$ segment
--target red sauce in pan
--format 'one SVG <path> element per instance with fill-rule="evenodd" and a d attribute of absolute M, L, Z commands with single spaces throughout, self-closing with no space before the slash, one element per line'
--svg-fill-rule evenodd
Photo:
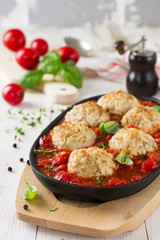
<path fill-rule="evenodd" d="M 145 177 L 153 172 L 160 164 L 160 131 L 153 134 L 152 136 L 155 140 L 158 145 L 158 150 L 146 156 L 140 156 L 132 158 L 133 164 L 129 166 L 120 164 L 119 167 L 112 176 L 106 177 L 100 177 L 86 178 L 78 177 L 73 174 L 70 174 L 67 170 L 67 165 L 69 157 L 71 152 L 59 149 L 54 146 L 51 139 L 52 129 L 47 136 L 40 138 L 39 143 L 37 150 L 43 147 L 45 150 L 54 151 L 45 153 L 41 152 L 35 152 L 35 158 L 38 169 L 43 173 L 48 176 L 64 182 L 80 185 L 87 186 L 106 187 L 122 185 L 137 181 Z M 100 133 L 98 127 L 92 127 L 92 130 L 97 134 L 97 138 L 96 142 L 94 146 L 98 143 L 105 143 L 105 147 L 107 152 L 111 152 L 117 157 L 118 153 L 111 151 L 108 147 L 108 141 L 111 139 L 112 135 L 108 134 L 109 135 L 104 135 Z M 140 103 L 146 106 L 153 106 L 158 104 L 150 101 L 146 101 L 140 100 Z M 111 120 L 120 122 L 121 117 L 117 115 L 112 115 Z M 135 127 L 134 125 L 129 127 Z"/>

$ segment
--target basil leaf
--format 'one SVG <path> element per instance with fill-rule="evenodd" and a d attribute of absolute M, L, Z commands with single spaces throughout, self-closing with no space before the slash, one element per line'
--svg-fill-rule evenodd
<path fill-rule="evenodd" d="M 81 88 L 82 86 L 82 75 L 80 71 L 75 67 L 69 64 L 67 65 L 65 65 L 63 63 L 61 73 L 61 77 L 63 78 L 64 82 L 68 83 L 76 87 L 77 88 Z"/>
<path fill-rule="evenodd" d="M 120 128 L 119 129 L 119 124 L 117 122 L 113 121 L 108 121 L 110 122 L 102 123 L 100 124 L 99 129 L 102 134 L 115 134 Z"/>
<path fill-rule="evenodd" d="M 32 200 L 34 197 L 35 199 L 35 197 L 37 193 L 37 188 L 34 186 L 30 186 L 26 180 L 25 179 L 26 185 L 26 187 L 23 194 L 23 198 L 28 200 Z"/>
<path fill-rule="evenodd" d="M 54 206 L 50 208 L 49 211 L 55 211 L 57 208 L 57 206 Z"/>
<path fill-rule="evenodd" d="M 32 88 L 41 83 L 43 75 L 43 73 L 41 72 L 36 71 L 33 71 L 29 72 L 23 75 L 21 79 L 18 82 L 19 86 L 20 84 L 24 90 Z"/>
<path fill-rule="evenodd" d="M 42 61 L 38 66 L 37 68 L 40 72 L 45 73 L 47 73 L 55 75 L 60 71 L 61 67 L 61 63 L 59 59 L 55 59 L 50 57 L 48 57 L 43 60 Z"/>
<path fill-rule="evenodd" d="M 104 128 L 104 123 L 101 123 L 99 126 L 99 130 L 102 134 L 106 134 L 106 132 Z"/>
<path fill-rule="evenodd" d="M 118 155 L 116 159 L 120 164 L 127 165 L 132 165 L 133 163 L 133 161 L 128 157 L 130 156 L 126 154 L 126 150 L 122 150 L 120 154 Z"/>
<path fill-rule="evenodd" d="M 74 66 L 74 62 L 71 60 L 66 61 L 64 64 L 63 62 L 62 68 L 64 69 L 68 66 Z"/>
<path fill-rule="evenodd" d="M 154 106 L 151 107 L 159 112 L 160 112 L 160 106 L 156 105 Z"/>
<path fill-rule="evenodd" d="M 42 62 L 43 61 L 47 59 L 47 58 L 51 58 L 55 60 L 60 62 L 60 58 L 59 54 L 55 51 L 51 51 L 49 52 L 43 56 Z"/>

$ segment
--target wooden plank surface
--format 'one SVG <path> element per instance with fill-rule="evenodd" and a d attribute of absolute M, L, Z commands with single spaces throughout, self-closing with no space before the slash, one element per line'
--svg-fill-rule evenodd
<path fill-rule="evenodd" d="M 53 229 L 95 237 L 112 237 L 127 231 L 135 229 L 143 222 L 160 203 L 160 185 L 158 184 L 160 180 L 160 176 L 152 183 L 148 187 L 136 194 L 126 198 L 101 204 L 91 203 L 86 203 L 67 200 L 62 198 L 61 201 L 55 197 L 53 193 L 47 190 L 36 178 L 30 166 L 26 166 L 20 180 L 16 200 L 16 207 L 18 219 L 40 226 Z M 30 201 L 22 198 L 25 187 L 25 183 L 24 179 L 30 180 L 30 184 L 36 186 L 38 190 L 38 194 L 34 200 Z M 57 206 L 58 209 L 54 212 L 50 212 L 49 209 L 53 206 Z M 23 209 L 24 204 L 28 204 L 29 207 L 27 211 Z"/>

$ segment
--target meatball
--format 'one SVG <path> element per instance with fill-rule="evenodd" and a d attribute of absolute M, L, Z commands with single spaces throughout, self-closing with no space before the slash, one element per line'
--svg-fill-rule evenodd
<path fill-rule="evenodd" d="M 81 123 L 91 127 L 92 126 L 100 126 L 98 125 L 102 122 L 105 122 L 110 120 L 110 118 L 109 114 L 105 111 L 104 112 L 103 108 L 96 104 L 98 103 L 90 101 L 89 101 L 82 104 L 77 105 L 71 110 L 66 114 L 65 119 L 67 122 L 76 123 Z"/>
<path fill-rule="evenodd" d="M 55 127 L 54 127 L 52 135 L 52 141 L 55 146 L 60 149 L 63 149 L 71 151 L 77 148 L 77 149 L 90 146 L 94 144 L 97 136 L 91 129 L 86 126 L 82 124 L 74 124 L 68 123 L 64 123 Z"/>
<path fill-rule="evenodd" d="M 119 92 L 111 92 L 103 96 L 98 100 L 97 104 L 103 107 L 103 109 L 110 113 L 111 114 L 124 115 L 127 111 L 136 106 L 140 104 L 137 98 L 136 98 L 132 95 L 126 92 L 122 91 L 117 91 Z"/>
<path fill-rule="evenodd" d="M 121 121 L 122 125 L 125 126 L 133 125 L 138 127 L 142 130 L 149 133 L 154 132 L 160 129 L 160 113 L 156 110 L 151 107 L 141 105 L 133 108 L 124 115 Z"/>
<path fill-rule="evenodd" d="M 89 148 L 86 148 L 77 150 L 77 149 L 72 152 L 69 158 L 68 165 L 68 171 L 80 177 L 89 178 L 99 176 L 107 176 L 112 175 L 119 165 L 114 163 L 113 158 L 114 158 L 113 154 L 109 153 L 108 153 L 104 150 L 97 147 L 93 147 Z"/>
<path fill-rule="evenodd" d="M 157 146 L 157 145 L 153 137 L 146 133 L 136 128 L 124 128 L 122 129 L 121 129 L 113 136 L 109 142 L 109 147 L 114 150 L 118 152 L 121 152 L 122 150 L 126 150 L 127 153 L 135 156 L 138 155 L 145 155 L 149 152 L 156 150 Z"/>

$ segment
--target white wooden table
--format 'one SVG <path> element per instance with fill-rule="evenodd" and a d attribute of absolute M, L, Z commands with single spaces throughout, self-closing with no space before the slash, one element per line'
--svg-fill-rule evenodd
<path fill-rule="evenodd" d="M 93 238 L 42 228 L 21 221 L 16 218 L 15 199 L 19 180 L 27 160 L 31 146 L 38 135 L 42 130 L 42 126 L 33 128 L 29 127 L 25 129 L 25 136 L 22 137 L 22 141 L 17 143 L 18 148 L 13 148 L 12 146 L 15 141 L 14 138 L 14 127 L 20 124 L 18 119 L 8 119 L 6 114 L 10 106 L 6 103 L 5 103 L 0 94 L 0 149 L 0 240 L 33 240 L 31 239 L 40 240 L 58 240 L 62 239 L 69 240 L 88 240 Z M 160 232 L 159 222 L 160 210 L 159 206 L 146 221 L 141 224 L 135 231 L 125 233 L 110 239 L 115 240 L 159 240 Z M 101 79 L 84 79 L 84 83 L 83 88 L 79 90 L 79 100 L 92 96 L 109 92 L 110 91 L 125 90 L 125 85 L 114 83 Z M 22 109 L 26 112 L 33 112 L 37 113 L 39 108 L 45 107 L 47 109 L 51 108 L 55 109 L 65 107 L 63 106 L 58 106 L 50 102 L 44 94 L 35 92 L 26 92 L 24 100 L 22 104 L 14 108 L 15 111 Z M 57 47 L 63 44 L 64 42 L 57 40 L 61 38 L 56 38 L 56 34 L 62 37 L 67 33 L 67 29 L 55 30 L 51 31 L 48 29 L 41 30 L 37 29 L 33 31 L 27 31 L 29 40 L 36 37 L 45 37 L 53 45 Z M 48 112 L 46 117 L 43 118 L 43 129 L 59 114 L 59 110 L 56 110 L 54 114 Z M 83 29 L 74 29 L 74 35 L 83 33 Z M 9 165 L 13 168 L 12 172 L 7 171 Z M 155 97 L 160 98 L 160 90 Z M 20 162 L 20 157 L 24 157 L 24 162 Z M 6 133 L 6 129 L 10 129 L 10 133 Z M 2 85 L 1 83 L 0 88 L 2 90 Z M 101 238 L 102 240 L 107 238 Z"/>

